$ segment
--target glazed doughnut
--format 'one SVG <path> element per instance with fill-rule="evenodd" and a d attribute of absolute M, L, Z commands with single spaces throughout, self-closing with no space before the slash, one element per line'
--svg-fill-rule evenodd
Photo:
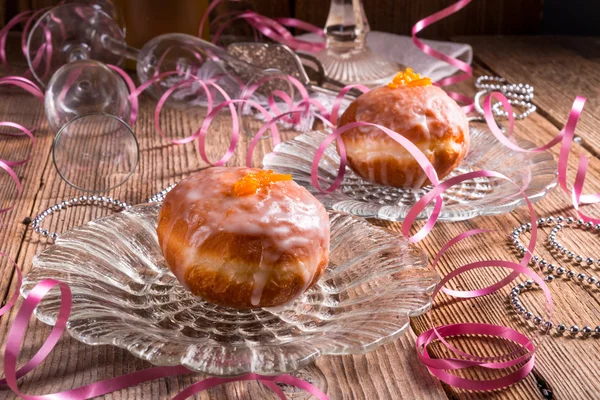
<path fill-rule="evenodd" d="M 454 100 L 438 87 L 431 85 L 429 78 L 422 78 L 408 68 L 404 73 L 399 73 L 389 85 L 375 89 L 360 96 L 352 103 L 340 118 L 338 126 L 343 126 L 352 122 L 361 121 L 382 125 L 400 134 L 416 145 L 426 156 L 434 167 L 440 180 L 457 167 L 467 153 L 469 145 L 469 129 L 466 115 Z M 417 188 L 430 183 L 422 169 L 413 157 L 398 143 L 376 127 L 366 126 L 350 129 L 341 135 L 347 153 L 348 165 L 363 179 L 380 184 L 404 188 Z"/>
<path fill-rule="evenodd" d="M 328 215 L 323 206 L 308 191 L 291 180 L 291 176 L 250 168 L 216 167 L 204 170 L 183 180 L 167 194 L 159 215 L 157 231 L 159 243 L 167 264 L 179 281 L 195 295 L 214 303 L 228 307 L 241 308 L 274 307 L 289 302 L 315 284 L 328 265 L 330 228 Z"/>

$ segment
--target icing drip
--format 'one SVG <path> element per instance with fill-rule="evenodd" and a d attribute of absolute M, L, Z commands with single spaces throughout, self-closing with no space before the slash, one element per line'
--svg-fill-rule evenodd
<path fill-rule="evenodd" d="M 445 137 L 449 133 L 454 136 L 462 135 L 460 128 L 465 132 L 468 128 L 466 117 L 457 105 L 447 101 L 447 94 L 441 89 L 434 86 L 426 87 L 404 87 L 394 90 L 384 87 L 375 89 L 356 100 L 357 105 L 355 117 L 355 121 L 364 121 L 382 125 L 402 134 L 410 132 L 413 137 L 409 138 L 414 142 L 422 142 Z M 388 137 L 376 128 L 368 126 L 356 128 L 362 133 L 374 137 Z M 452 127 L 452 131 L 448 131 L 448 127 Z"/>

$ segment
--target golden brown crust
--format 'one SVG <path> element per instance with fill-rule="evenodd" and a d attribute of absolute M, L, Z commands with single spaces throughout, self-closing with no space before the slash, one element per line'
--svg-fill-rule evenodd
<path fill-rule="evenodd" d="M 223 261 L 213 253 L 203 252 L 200 257 L 203 261 L 188 268 L 185 275 L 185 279 L 192 293 L 210 302 L 233 308 L 248 309 L 257 307 L 273 307 L 283 304 L 314 285 L 323 273 L 327 265 L 327 256 L 322 254 L 317 273 L 307 287 L 304 277 L 297 270 L 298 259 L 293 256 L 282 256 L 277 269 L 268 279 L 263 289 L 259 305 L 253 305 L 251 301 L 253 290 L 252 276 L 245 272 L 258 267 L 258 264 L 249 264 L 246 260 L 228 260 L 226 267 L 239 272 L 232 278 L 213 267 L 218 263 Z M 244 241 L 246 239 L 239 237 L 232 242 Z"/>
<path fill-rule="evenodd" d="M 167 195 L 160 213 L 157 231 L 158 239 L 168 266 L 193 294 L 213 303 L 235 308 L 271 307 L 286 303 L 315 284 L 323 273 L 328 263 L 329 249 L 329 222 L 323 206 L 307 192 L 291 180 L 269 188 L 285 198 L 291 197 L 296 201 L 311 202 L 314 218 L 324 219 L 326 226 L 316 233 L 315 240 L 310 242 L 300 241 L 298 245 L 287 245 L 269 254 L 277 254 L 276 259 L 264 264 L 265 251 L 273 250 L 264 246 L 274 246 L 271 230 L 256 229 L 254 234 L 217 229 L 201 241 L 195 241 L 194 234 L 210 225 L 209 219 L 222 210 L 216 209 L 225 201 L 213 201 L 203 202 L 195 198 L 191 201 L 189 195 L 190 189 L 184 187 L 176 188 Z M 248 197 L 238 201 L 219 188 L 214 188 L 221 198 L 230 202 L 230 206 L 237 212 L 242 209 L 248 212 L 253 203 Z M 281 220 L 274 220 L 273 224 L 285 231 L 284 237 L 293 239 L 298 235 L 315 234 L 306 227 L 285 225 Z M 269 268 L 257 301 L 256 276 L 266 264 Z M 262 202 L 266 199 L 272 199 L 274 192 L 258 194 Z M 316 264 L 314 273 L 306 274 L 313 258 Z M 316 248 L 320 250 L 317 259 L 310 254 Z M 287 209 L 288 204 L 278 202 L 278 206 Z"/>
<path fill-rule="evenodd" d="M 467 153 L 469 142 L 468 123 L 466 117 L 458 105 L 439 88 L 431 86 L 419 86 L 415 87 L 392 89 L 385 87 L 376 89 L 360 97 L 349 106 L 340 118 L 338 126 L 343 126 L 356 121 L 370 122 L 385 126 L 397 132 L 409 140 L 421 150 L 433 165 L 440 180 L 457 167 Z M 348 164 L 361 178 L 377 183 L 398 187 L 420 187 L 430 183 L 419 164 L 403 147 L 379 129 L 372 127 L 357 127 L 344 132 L 342 136 L 348 157 Z"/>

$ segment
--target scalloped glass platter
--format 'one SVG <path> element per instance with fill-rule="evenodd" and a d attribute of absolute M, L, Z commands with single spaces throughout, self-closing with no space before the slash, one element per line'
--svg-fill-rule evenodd
<path fill-rule="evenodd" d="M 160 250 L 155 229 L 161 204 L 153 203 L 132 208 L 73 229 L 59 237 L 56 242 L 34 258 L 32 271 L 25 278 L 21 293 L 25 297 L 35 284 L 46 278 L 52 278 L 69 284 L 73 294 L 73 306 L 67 329 L 74 338 L 90 345 L 110 344 L 126 349 L 136 356 L 157 365 L 183 365 L 195 371 L 222 376 L 231 376 L 252 372 L 268 375 L 294 371 L 307 365 L 319 355 L 339 355 L 365 353 L 396 338 L 407 329 L 410 317 L 424 313 L 430 305 L 430 295 L 439 277 L 428 265 L 425 254 L 401 236 L 345 213 L 331 212 L 331 250 L 329 266 L 318 283 L 291 304 L 277 309 L 235 310 L 214 305 L 193 296 L 181 286 L 168 269 Z M 54 288 L 37 308 L 36 315 L 43 323 L 54 324 L 60 304 L 59 292 Z"/>
<path fill-rule="evenodd" d="M 397 188 L 375 184 L 362 180 L 347 166 L 343 182 L 337 190 L 328 194 L 320 192 L 311 184 L 311 165 L 317 149 L 326 137 L 326 132 L 312 131 L 280 144 L 263 158 L 263 168 L 291 174 L 295 181 L 309 190 L 328 209 L 345 212 L 367 218 L 374 218 L 402 222 L 410 209 L 432 186 L 414 190 Z M 532 202 L 541 200 L 557 183 L 557 164 L 549 152 L 534 153 L 514 152 L 499 142 L 489 130 L 470 125 L 471 146 L 464 160 L 446 179 L 463 173 L 485 169 L 499 172 L 509 177 L 521 187 L 526 187 L 525 192 Z M 508 181 L 495 178 L 477 178 L 453 187 L 443 194 L 444 203 L 439 219 L 449 221 L 466 220 L 477 216 L 502 214 L 526 204 L 517 188 Z M 339 170 L 340 158 L 333 143 L 327 148 L 318 168 L 321 186 L 325 188 L 332 184 Z M 534 148 L 533 143 L 518 138 L 517 144 L 524 148 Z M 433 209 L 431 204 L 419 215 L 420 219 L 426 219 Z"/>

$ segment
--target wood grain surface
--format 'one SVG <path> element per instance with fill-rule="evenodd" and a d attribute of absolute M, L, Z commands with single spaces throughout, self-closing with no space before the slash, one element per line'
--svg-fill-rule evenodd
<path fill-rule="evenodd" d="M 416 399 L 473 398 L 522 399 L 543 398 L 540 386 L 550 389 L 554 399 L 594 399 L 600 391 L 600 380 L 595 367 L 600 351 L 600 340 L 564 337 L 543 337 L 522 323 L 508 308 L 507 295 L 510 289 L 506 288 L 496 294 L 475 300 L 461 301 L 440 295 L 431 314 L 437 324 L 464 322 L 484 322 L 505 324 L 533 337 L 538 347 L 534 371 L 523 381 L 509 388 L 491 393 L 473 393 L 441 385 L 417 360 L 414 348 L 415 333 L 410 332 L 400 339 L 366 355 L 319 358 L 314 365 L 298 372 L 298 376 L 311 381 L 334 399 Z M 49 153 L 53 135 L 44 124 L 37 134 L 38 141 L 33 161 L 16 169 L 24 184 L 23 194 L 19 197 L 16 208 L 0 217 L 4 227 L 0 232 L 1 249 L 16 260 L 25 273 L 30 269 L 33 256 L 49 245 L 47 241 L 32 233 L 26 220 L 55 202 L 81 194 L 64 183 L 56 173 Z M 40 367 L 20 381 L 22 390 L 30 394 L 54 393 L 150 366 L 123 350 L 108 346 L 86 346 L 64 335 L 54 351 Z M 141 163 L 130 181 L 109 194 L 130 203 L 142 202 L 158 190 L 205 166 L 194 144 L 175 146 L 160 138 L 154 130 L 152 119 L 154 100 L 143 96 L 138 122 L 134 128 L 140 143 Z M 419 244 L 431 258 L 444 243 L 463 230 L 477 228 L 494 228 L 498 232 L 462 242 L 441 260 L 439 270 L 444 274 L 466 263 L 489 258 L 516 260 L 515 254 L 506 246 L 506 232 L 528 219 L 527 208 L 521 208 L 513 212 L 495 217 L 485 217 L 457 223 L 440 223 L 429 237 Z M 539 68 L 523 53 L 521 62 L 500 39 L 460 38 L 473 44 L 481 62 L 476 62 L 475 75 L 500 73 L 510 81 L 527 81 L 535 76 L 550 76 L 564 72 L 564 65 L 542 64 Z M 540 112 L 516 124 L 516 135 L 525 137 L 539 145 L 554 137 L 565 120 L 576 91 L 572 86 L 561 87 L 559 79 L 548 84 L 565 93 L 562 105 L 557 104 L 557 94 L 544 86 L 546 81 L 541 79 L 534 83 Z M 557 319 L 566 324 L 590 325 L 600 323 L 599 290 L 586 290 L 574 283 L 560 281 L 551 284 Z M 105 396 L 106 399 L 167 399 L 202 377 L 189 376 L 157 380 Z M 0 116 L 20 118 L 29 126 L 43 118 L 43 110 L 38 101 L 18 91 L 0 88 Z M 223 386 L 198 395 L 198 399 L 253 399 L 276 398 L 259 383 L 237 383 Z M 78 207 L 50 216 L 43 227 L 60 232 L 111 212 L 93 207 Z M 176 136 L 191 132 L 200 125 L 199 116 L 165 108 L 161 121 L 164 130 Z M 586 148 L 576 144 L 569 161 L 569 176 L 572 181 L 580 150 L 592 159 L 585 190 L 589 193 L 600 191 L 600 160 Z M 554 215 L 575 216 L 568 199 L 562 192 L 556 190 L 534 206 L 540 216 Z M 598 235 L 566 229 L 561 235 L 563 242 L 585 254 L 598 254 Z M 230 133 L 225 120 L 216 123 L 207 137 L 209 159 L 216 160 L 228 146 Z M 465 289 L 479 287 L 492 283 L 506 272 L 495 269 L 479 270 L 453 282 L 451 287 Z M 23 346 L 21 363 L 32 356 L 51 329 L 33 318 Z M 495 342 L 483 338 L 455 341 L 462 349 L 480 354 L 497 354 L 511 349 L 511 344 Z M 31 150 L 28 142 L 0 136 L 0 157 L 19 157 Z M 0 257 L 0 298 L 4 300 L 16 290 L 12 265 Z M 0 318 L 0 359 L 3 355 L 7 331 L 15 315 L 14 310 Z M 562 38 L 551 45 L 539 39 L 548 60 L 554 51 L 560 58 L 569 40 Z M 539 313 L 543 313 L 543 301 L 538 290 L 523 295 L 523 302 Z M 0 173 L 0 207 L 17 195 Z M 592 143 L 595 132 L 592 121 L 579 126 L 577 132 L 586 143 Z M 230 166 L 243 163 L 248 140 L 244 135 Z M 470 369 L 460 374 L 481 379 L 499 377 L 494 373 Z M 429 328 L 430 323 L 425 316 L 413 320 L 412 327 L 417 334 Z M 270 147 L 269 141 L 261 141 L 253 161 L 257 164 Z M 456 89 L 466 94 L 474 94 L 473 82 L 465 82 Z M 546 257 L 553 257 L 545 248 L 543 231 L 537 251 Z M 584 118 L 594 113 L 596 100 L 590 98 Z M 402 226 L 397 223 L 371 221 L 397 231 Z M 15 398 L 10 392 L 0 390 L 0 399 Z M 555 264 L 569 266 L 563 258 L 557 257 Z M 528 39 L 530 52 L 536 48 L 534 39 Z M 304 393 L 295 393 L 290 398 L 308 398 Z M 580 63 L 598 63 L 594 59 L 576 60 Z M 584 272 L 600 275 L 595 266 Z M 444 349 L 433 346 L 434 354 L 442 354 Z M 585 207 L 593 215 L 600 215 L 598 211 Z M 494 52 L 502 53 L 504 57 L 493 57 Z M 530 63 L 526 71 L 520 63 Z M 558 149 L 551 149 L 556 158 Z"/>

